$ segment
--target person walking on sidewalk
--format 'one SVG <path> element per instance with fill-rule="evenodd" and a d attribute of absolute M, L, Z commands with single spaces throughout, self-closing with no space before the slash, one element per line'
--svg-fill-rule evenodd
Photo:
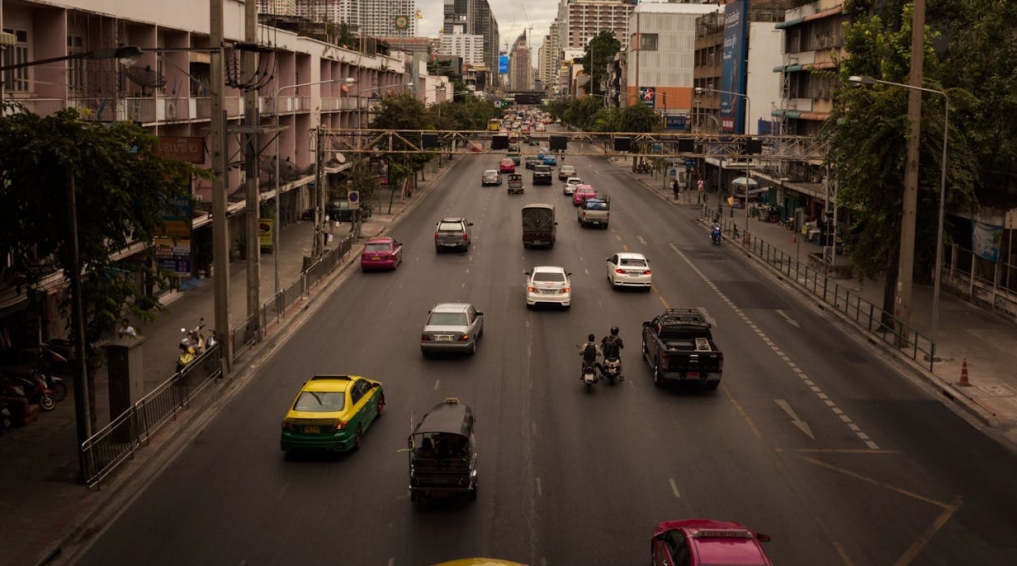
<path fill-rule="evenodd" d="M 674 179 L 672 183 L 672 187 L 673 197 L 676 202 L 678 201 L 680 190 L 680 186 L 678 180 Z"/>

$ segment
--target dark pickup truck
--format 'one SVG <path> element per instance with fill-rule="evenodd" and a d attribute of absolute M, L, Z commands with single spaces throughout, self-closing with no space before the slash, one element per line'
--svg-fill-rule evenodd
<path fill-rule="evenodd" d="M 719 385 L 723 369 L 723 354 L 713 341 L 710 324 L 698 309 L 667 309 L 664 313 L 642 324 L 642 355 L 651 368 L 655 385 L 662 386 L 668 382 L 687 382 L 702 383 L 708 390 L 715 390 Z"/>

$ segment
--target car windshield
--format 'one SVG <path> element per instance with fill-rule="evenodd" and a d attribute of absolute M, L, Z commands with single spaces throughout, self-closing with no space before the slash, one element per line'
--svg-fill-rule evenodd
<path fill-rule="evenodd" d="M 550 167 L 545 165 L 538 165 L 535 169 L 536 172 L 550 172 Z"/>
<path fill-rule="evenodd" d="M 467 317 L 465 313 L 445 312 L 432 312 L 428 320 L 428 325 L 443 326 L 467 326 Z"/>
<path fill-rule="evenodd" d="M 533 274 L 533 282 L 565 282 L 565 276 L 562 272 L 540 271 Z"/>
<path fill-rule="evenodd" d="M 575 185 L 577 186 L 583 184 L 582 180 L 578 178 L 571 178 L 566 182 L 571 185 Z"/>
<path fill-rule="evenodd" d="M 368 243 L 366 246 L 365 251 L 372 252 L 385 252 L 390 251 L 390 247 L 388 243 Z"/>
<path fill-rule="evenodd" d="M 438 226 L 438 232 L 461 232 L 463 229 L 462 223 L 458 222 L 440 222 Z"/>
<path fill-rule="evenodd" d="M 626 267 L 646 267 L 647 263 L 644 259 L 632 258 L 621 258 L 619 265 Z"/>
<path fill-rule="evenodd" d="M 347 201 L 335 201 L 331 203 L 331 207 L 336 208 L 344 209 L 349 207 L 349 205 Z"/>
<path fill-rule="evenodd" d="M 298 397 L 293 407 L 293 411 L 308 412 L 335 412 L 342 411 L 345 406 L 345 392 L 327 392 L 303 391 Z"/>

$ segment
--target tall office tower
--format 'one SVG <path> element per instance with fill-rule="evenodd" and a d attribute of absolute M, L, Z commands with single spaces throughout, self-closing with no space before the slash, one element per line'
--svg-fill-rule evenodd
<path fill-rule="evenodd" d="M 440 45 L 438 53 L 444 55 L 454 55 L 462 58 L 463 62 L 470 65 L 478 65 L 484 63 L 484 39 L 481 35 L 454 32 L 440 34 Z"/>
<path fill-rule="evenodd" d="M 513 90 L 531 90 L 533 87 L 531 52 L 528 43 L 525 30 L 515 41 L 512 46 L 510 52 L 509 85 Z"/>
<path fill-rule="evenodd" d="M 353 12 L 356 6 L 356 0 L 289 0 L 295 4 L 296 15 L 315 22 L 326 22 L 345 23 L 349 25 L 356 25 L 356 18 Z"/>
<path fill-rule="evenodd" d="M 443 33 L 448 34 L 458 33 L 483 36 L 484 41 L 484 53 L 483 62 L 489 73 L 490 80 L 489 84 L 493 86 L 498 84 L 497 76 L 500 36 L 498 30 L 498 25 L 487 0 L 444 0 L 443 23 Z"/>

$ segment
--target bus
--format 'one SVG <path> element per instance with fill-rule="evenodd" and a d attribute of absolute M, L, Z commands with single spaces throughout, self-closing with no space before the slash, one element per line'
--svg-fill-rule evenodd
<path fill-rule="evenodd" d="M 496 132 L 501 130 L 502 124 L 502 119 L 493 118 L 488 121 L 488 130 Z"/>

